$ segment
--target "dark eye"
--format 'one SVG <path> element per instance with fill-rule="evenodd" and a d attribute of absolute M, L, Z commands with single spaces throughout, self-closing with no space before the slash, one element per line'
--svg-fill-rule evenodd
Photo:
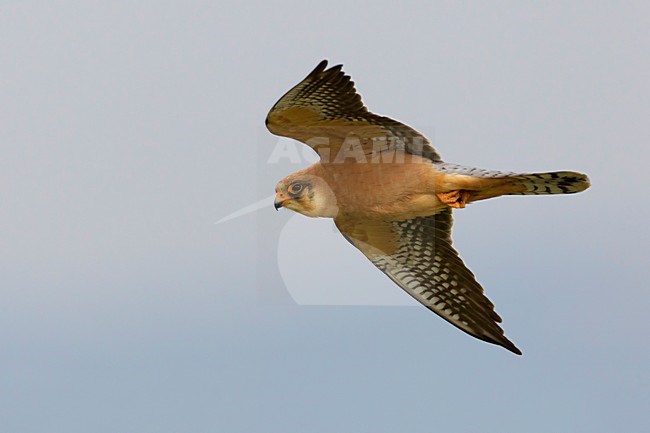
<path fill-rule="evenodd" d="M 293 194 L 297 194 L 301 192 L 303 188 L 303 185 L 299 183 L 298 183 L 291 185 L 289 189 L 289 192 Z"/>

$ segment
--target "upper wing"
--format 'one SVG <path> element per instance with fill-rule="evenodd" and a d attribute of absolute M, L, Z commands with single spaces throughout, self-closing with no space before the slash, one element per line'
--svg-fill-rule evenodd
<path fill-rule="evenodd" d="M 272 133 L 296 139 L 314 148 L 325 162 L 336 158 L 342 148 L 349 149 L 359 144 L 365 155 L 371 152 L 398 151 L 425 157 L 437 162 L 441 158 L 425 137 L 410 127 L 389 118 L 372 114 L 364 105 L 349 76 L 342 71 L 342 64 L 326 69 L 327 61 L 323 60 L 308 76 L 285 94 L 271 109 L 266 120 L 267 127 Z"/>
<path fill-rule="evenodd" d="M 502 320 L 494 310 L 494 306 L 483 293 L 483 289 L 472 273 L 465 265 L 452 245 L 451 235 L 452 219 L 451 209 L 445 209 L 436 215 L 401 221 L 372 221 L 341 217 L 336 220 L 337 226 L 345 237 L 380 269 L 405 291 L 425 306 L 455 326 L 477 338 L 503 347 L 517 354 L 522 353 L 505 335 L 499 324 Z"/>

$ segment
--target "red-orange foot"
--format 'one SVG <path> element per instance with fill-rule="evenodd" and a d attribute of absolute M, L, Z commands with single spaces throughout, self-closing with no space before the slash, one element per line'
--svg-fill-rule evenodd
<path fill-rule="evenodd" d="M 436 195 L 440 200 L 442 202 L 453 208 L 464 208 L 470 196 L 470 192 L 463 190 L 456 190 L 451 192 L 441 193 L 437 193 Z"/>

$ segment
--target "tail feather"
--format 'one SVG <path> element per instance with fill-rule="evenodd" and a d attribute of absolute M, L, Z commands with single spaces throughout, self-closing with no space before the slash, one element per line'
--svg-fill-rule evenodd
<path fill-rule="evenodd" d="M 519 173 L 482 169 L 441 162 L 436 165 L 437 171 L 447 175 L 446 182 L 443 187 L 444 192 L 463 190 L 470 193 L 468 202 L 487 199 L 504 195 L 531 195 L 554 194 L 574 194 L 585 190 L 591 185 L 587 175 L 575 172 L 564 171 L 541 173 Z"/>
<path fill-rule="evenodd" d="M 559 172 L 538 173 L 515 175 L 510 178 L 518 180 L 518 184 L 525 188 L 523 191 L 519 191 L 508 193 L 511 195 L 530 195 L 553 194 L 571 194 L 580 192 L 586 190 L 590 185 L 589 178 L 584 174 L 574 172 L 563 171 Z"/>

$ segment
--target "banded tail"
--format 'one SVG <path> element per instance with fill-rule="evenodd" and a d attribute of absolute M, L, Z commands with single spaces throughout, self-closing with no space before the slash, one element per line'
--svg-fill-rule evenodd
<path fill-rule="evenodd" d="M 446 190 L 438 197 L 444 202 L 453 207 L 464 207 L 465 202 L 471 202 L 506 195 L 535 195 L 558 194 L 572 194 L 586 190 L 590 185 L 589 178 L 584 174 L 575 172 L 563 171 L 543 173 L 521 173 L 507 172 L 474 168 L 447 163 L 438 163 L 435 168 L 439 171 L 450 176 L 446 185 Z"/>
<path fill-rule="evenodd" d="M 518 180 L 520 185 L 526 188 L 523 192 L 511 192 L 510 195 L 529 195 L 552 194 L 571 194 L 581 192 L 589 188 L 590 184 L 589 178 L 584 174 L 566 171 L 558 172 L 524 174 L 512 176 L 512 178 Z"/>

